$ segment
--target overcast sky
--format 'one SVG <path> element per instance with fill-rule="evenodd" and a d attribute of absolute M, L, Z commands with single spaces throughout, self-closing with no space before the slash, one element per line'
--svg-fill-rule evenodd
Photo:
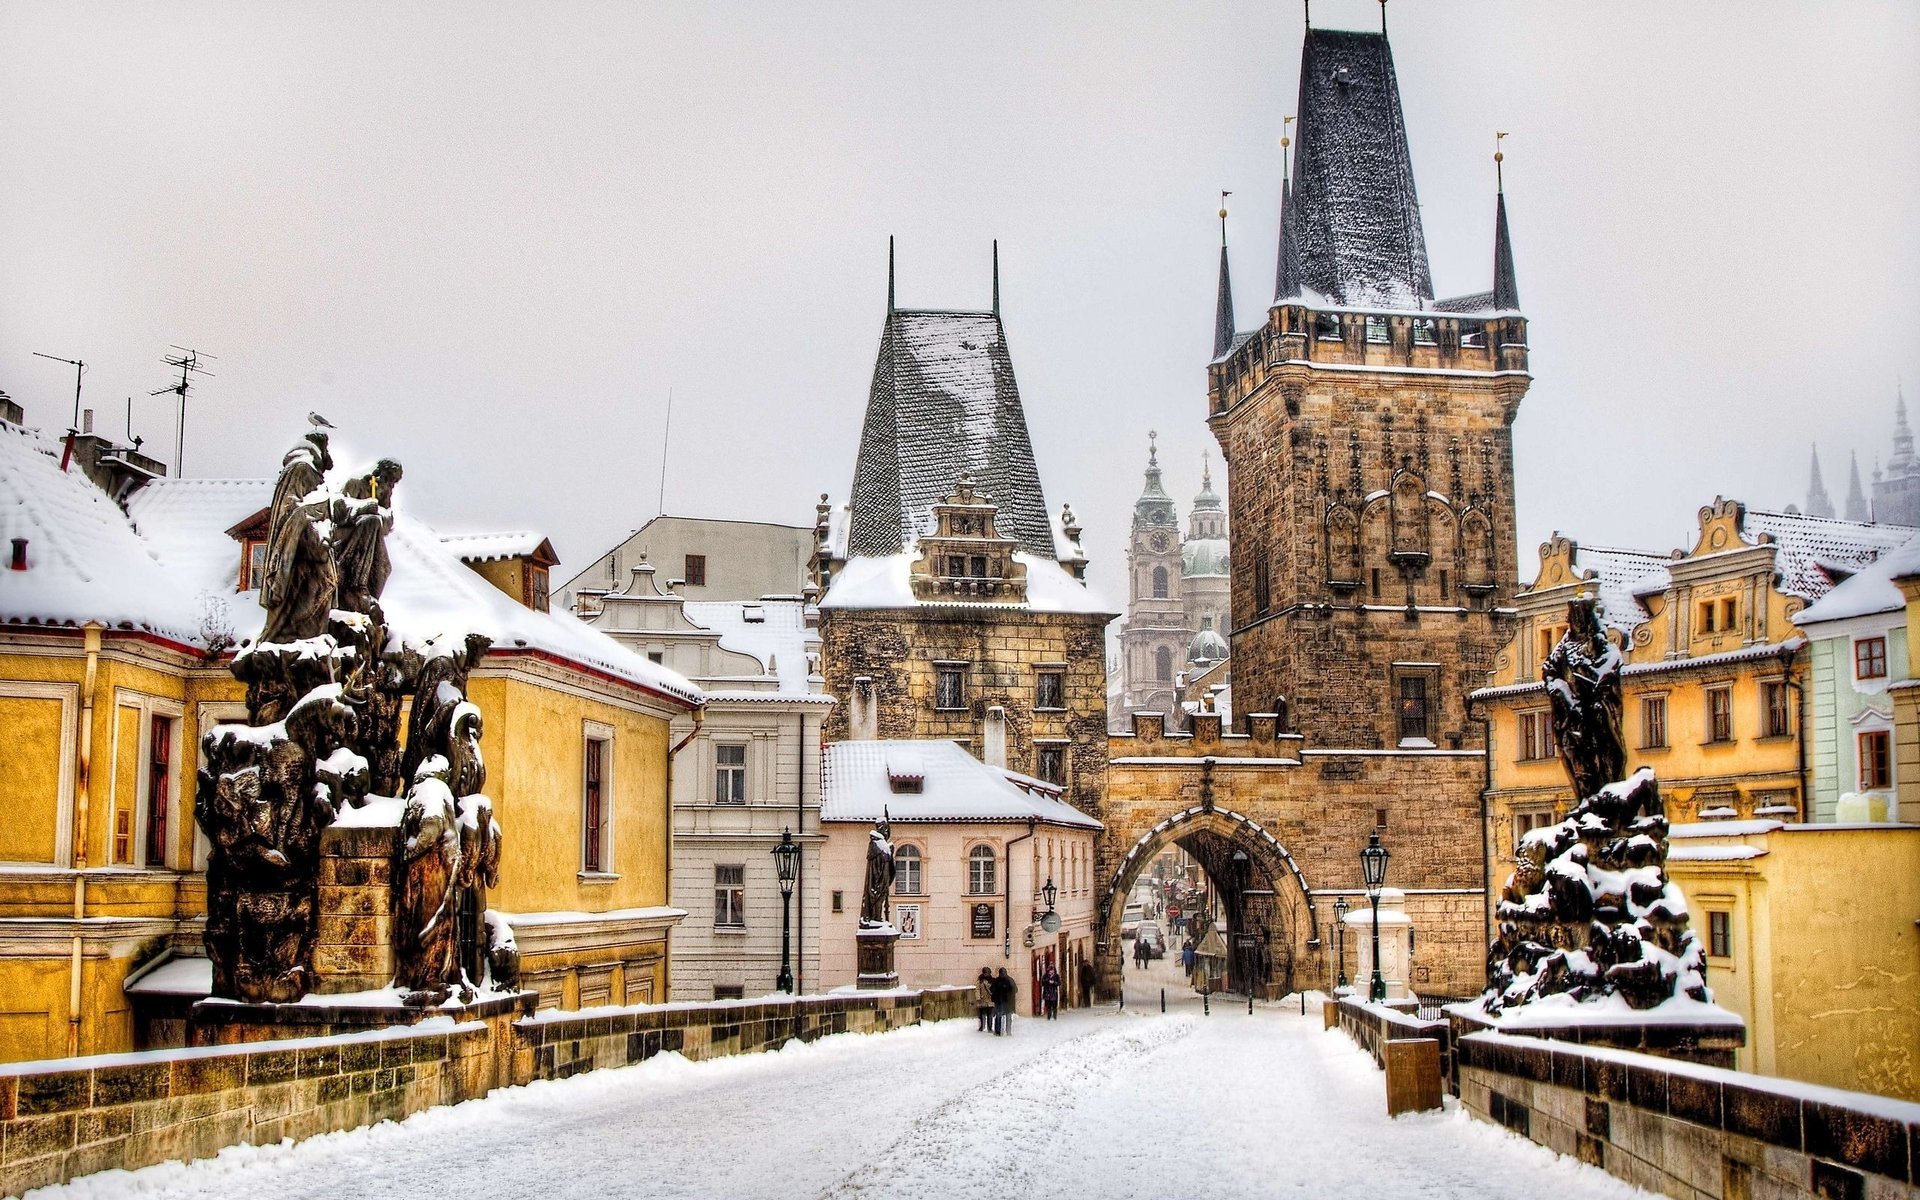
<path fill-rule="evenodd" d="M 1198 485 L 1216 270 L 1218 191 L 1226 188 L 1241 326 L 1261 321 L 1273 282 L 1281 121 L 1294 108 L 1302 24 L 1299 4 L 636 5 L 632 4 L 77 4 L 0 1 L 0 383 L 42 428 L 65 427 L 72 371 L 32 351 L 87 360 L 86 400 L 115 431 L 131 394 L 136 432 L 171 459 L 174 430 L 161 357 L 174 342 L 219 356 L 193 398 L 185 439 L 188 475 L 265 475 L 318 408 L 360 453 L 403 459 L 402 503 L 447 531 L 532 526 L 553 536 L 567 576 L 656 511 L 666 396 L 673 389 L 669 511 L 808 524 L 819 492 L 845 496 L 884 309 L 886 237 L 897 235 L 902 306 L 986 307 L 991 239 L 1001 240 L 1003 313 L 1051 508 L 1070 500 L 1084 520 L 1096 580 L 1114 599 L 1148 428 L 1159 429 L 1170 489 L 1184 507 Z M 1719 493 L 1773 507 L 1803 499 L 1809 443 L 1819 442 L 1836 503 L 1844 496 L 1847 451 L 1885 453 L 1897 376 L 1920 402 L 1920 4 L 1889 3 L 1396 3 L 1391 24 L 1436 286 L 1443 296 L 1490 286 L 1493 131 L 1506 130 L 1508 196 L 1536 379 L 1516 425 L 1522 572 L 1554 528 L 1590 542 L 1665 550 L 1686 541 L 1698 507 Z M 1376 0 L 1318 0 L 1317 25 L 1377 28 Z"/>

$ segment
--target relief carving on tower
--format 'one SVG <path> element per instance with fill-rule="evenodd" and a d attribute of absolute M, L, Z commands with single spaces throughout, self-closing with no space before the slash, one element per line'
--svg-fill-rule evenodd
<path fill-rule="evenodd" d="M 1027 568 L 1013 556 L 1018 543 L 999 534 L 996 526 L 998 506 L 990 499 L 976 493 L 970 474 L 962 473 L 955 492 L 932 508 L 935 530 L 918 541 L 919 556 L 912 565 L 910 577 L 913 594 L 917 600 L 952 600 L 1021 603 L 1026 597 Z"/>

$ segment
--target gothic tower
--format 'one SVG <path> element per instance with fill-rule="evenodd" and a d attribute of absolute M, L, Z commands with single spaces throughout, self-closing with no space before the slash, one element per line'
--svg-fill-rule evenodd
<path fill-rule="evenodd" d="M 1120 638 L 1125 688 L 1122 699 L 1124 712 L 1151 711 L 1172 714 L 1178 707 L 1177 675 L 1185 668 L 1188 642 L 1191 635 L 1182 602 L 1182 551 L 1179 522 L 1174 502 L 1165 490 L 1152 433 L 1143 490 L 1134 507 L 1128 552 L 1129 602 Z"/>
<path fill-rule="evenodd" d="M 1308 29 L 1301 61 L 1296 148 L 1285 184 L 1275 297 L 1260 329 L 1239 333 L 1209 367 L 1208 417 L 1228 466 L 1232 575 L 1231 649 L 1235 716 L 1272 711 L 1320 747 L 1478 747 L 1483 739 L 1465 704 L 1513 633 L 1512 600 L 1517 571 L 1510 426 L 1531 380 L 1503 191 L 1496 192 L 1492 291 L 1435 299 L 1392 54 L 1385 34 Z"/>

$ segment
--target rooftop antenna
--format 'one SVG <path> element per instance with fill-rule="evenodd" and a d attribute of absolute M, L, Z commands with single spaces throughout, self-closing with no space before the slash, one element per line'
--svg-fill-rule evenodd
<path fill-rule="evenodd" d="M 180 378 L 175 384 L 152 391 L 150 395 L 176 394 L 179 408 L 176 424 L 176 450 L 174 462 L 175 478 L 184 477 L 183 459 L 184 449 L 184 429 L 187 395 L 192 385 L 191 376 L 196 374 L 213 376 L 199 365 L 201 358 L 214 359 L 212 355 L 202 355 L 193 349 L 172 345 L 171 349 L 178 353 L 163 356 L 163 364 L 180 369 Z"/>
<path fill-rule="evenodd" d="M 132 399 L 130 395 L 126 399 L 126 432 L 128 441 L 133 449 L 138 450 L 142 444 L 144 439 L 133 434 L 131 422 Z"/>
<path fill-rule="evenodd" d="M 992 311 L 995 316 L 1000 315 L 1000 293 L 997 239 L 994 239 L 992 245 Z"/>
<path fill-rule="evenodd" d="M 74 413 L 69 429 L 78 431 L 81 411 L 80 405 L 82 381 L 86 365 L 83 361 L 69 359 L 40 352 L 31 352 L 36 356 L 74 366 L 76 370 Z"/>
<path fill-rule="evenodd" d="M 659 496 L 657 511 L 658 515 L 664 516 L 664 499 L 666 488 L 666 482 L 673 396 L 673 389 L 670 385 L 667 401 L 665 422 L 663 427 L 662 448 L 662 464 L 660 473 Z"/>

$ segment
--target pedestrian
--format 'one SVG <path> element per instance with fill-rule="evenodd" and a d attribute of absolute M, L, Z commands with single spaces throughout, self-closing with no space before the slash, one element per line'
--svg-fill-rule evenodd
<path fill-rule="evenodd" d="M 1061 976 L 1050 961 L 1045 965 L 1041 983 L 1042 1000 L 1047 1020 L 1057 1019 L 1061 988 Z"/>
<path fill-rule="evenodd" d="M 992 980 L 991 993 L 994 1004 L 993 1013 L 993 1028 L 996 1036 L 1008 1035 L 1011 1031 L 1011 1019 L 1014 1002 L 1017 995 L 1017 985 L 1003 965 Z"/>
<path fill-rule="evenodd" d="M 1197 956 L 1193 941 L 1189 939 L 1182 943 L 1181 958 L 1184 971 L 1190 977 L 1193 973 Z"/>
<path fill-rule="evenodd" d="M 1079 977 L 1080 999 L 1081 1007 L 1091 1007 L 1095 978 L 1094 967 L 1092 961 L 1082 959 L 1080 966 Z"/>
<path fill-rule="evenodd" d="M 987 1031 L 994 1005 L 993 996 L 994 979 L 990 968 L 983 966 L 974 983 L 976 1009 L 979 1023 L 978 1027 L 979 1031 Z"/>

